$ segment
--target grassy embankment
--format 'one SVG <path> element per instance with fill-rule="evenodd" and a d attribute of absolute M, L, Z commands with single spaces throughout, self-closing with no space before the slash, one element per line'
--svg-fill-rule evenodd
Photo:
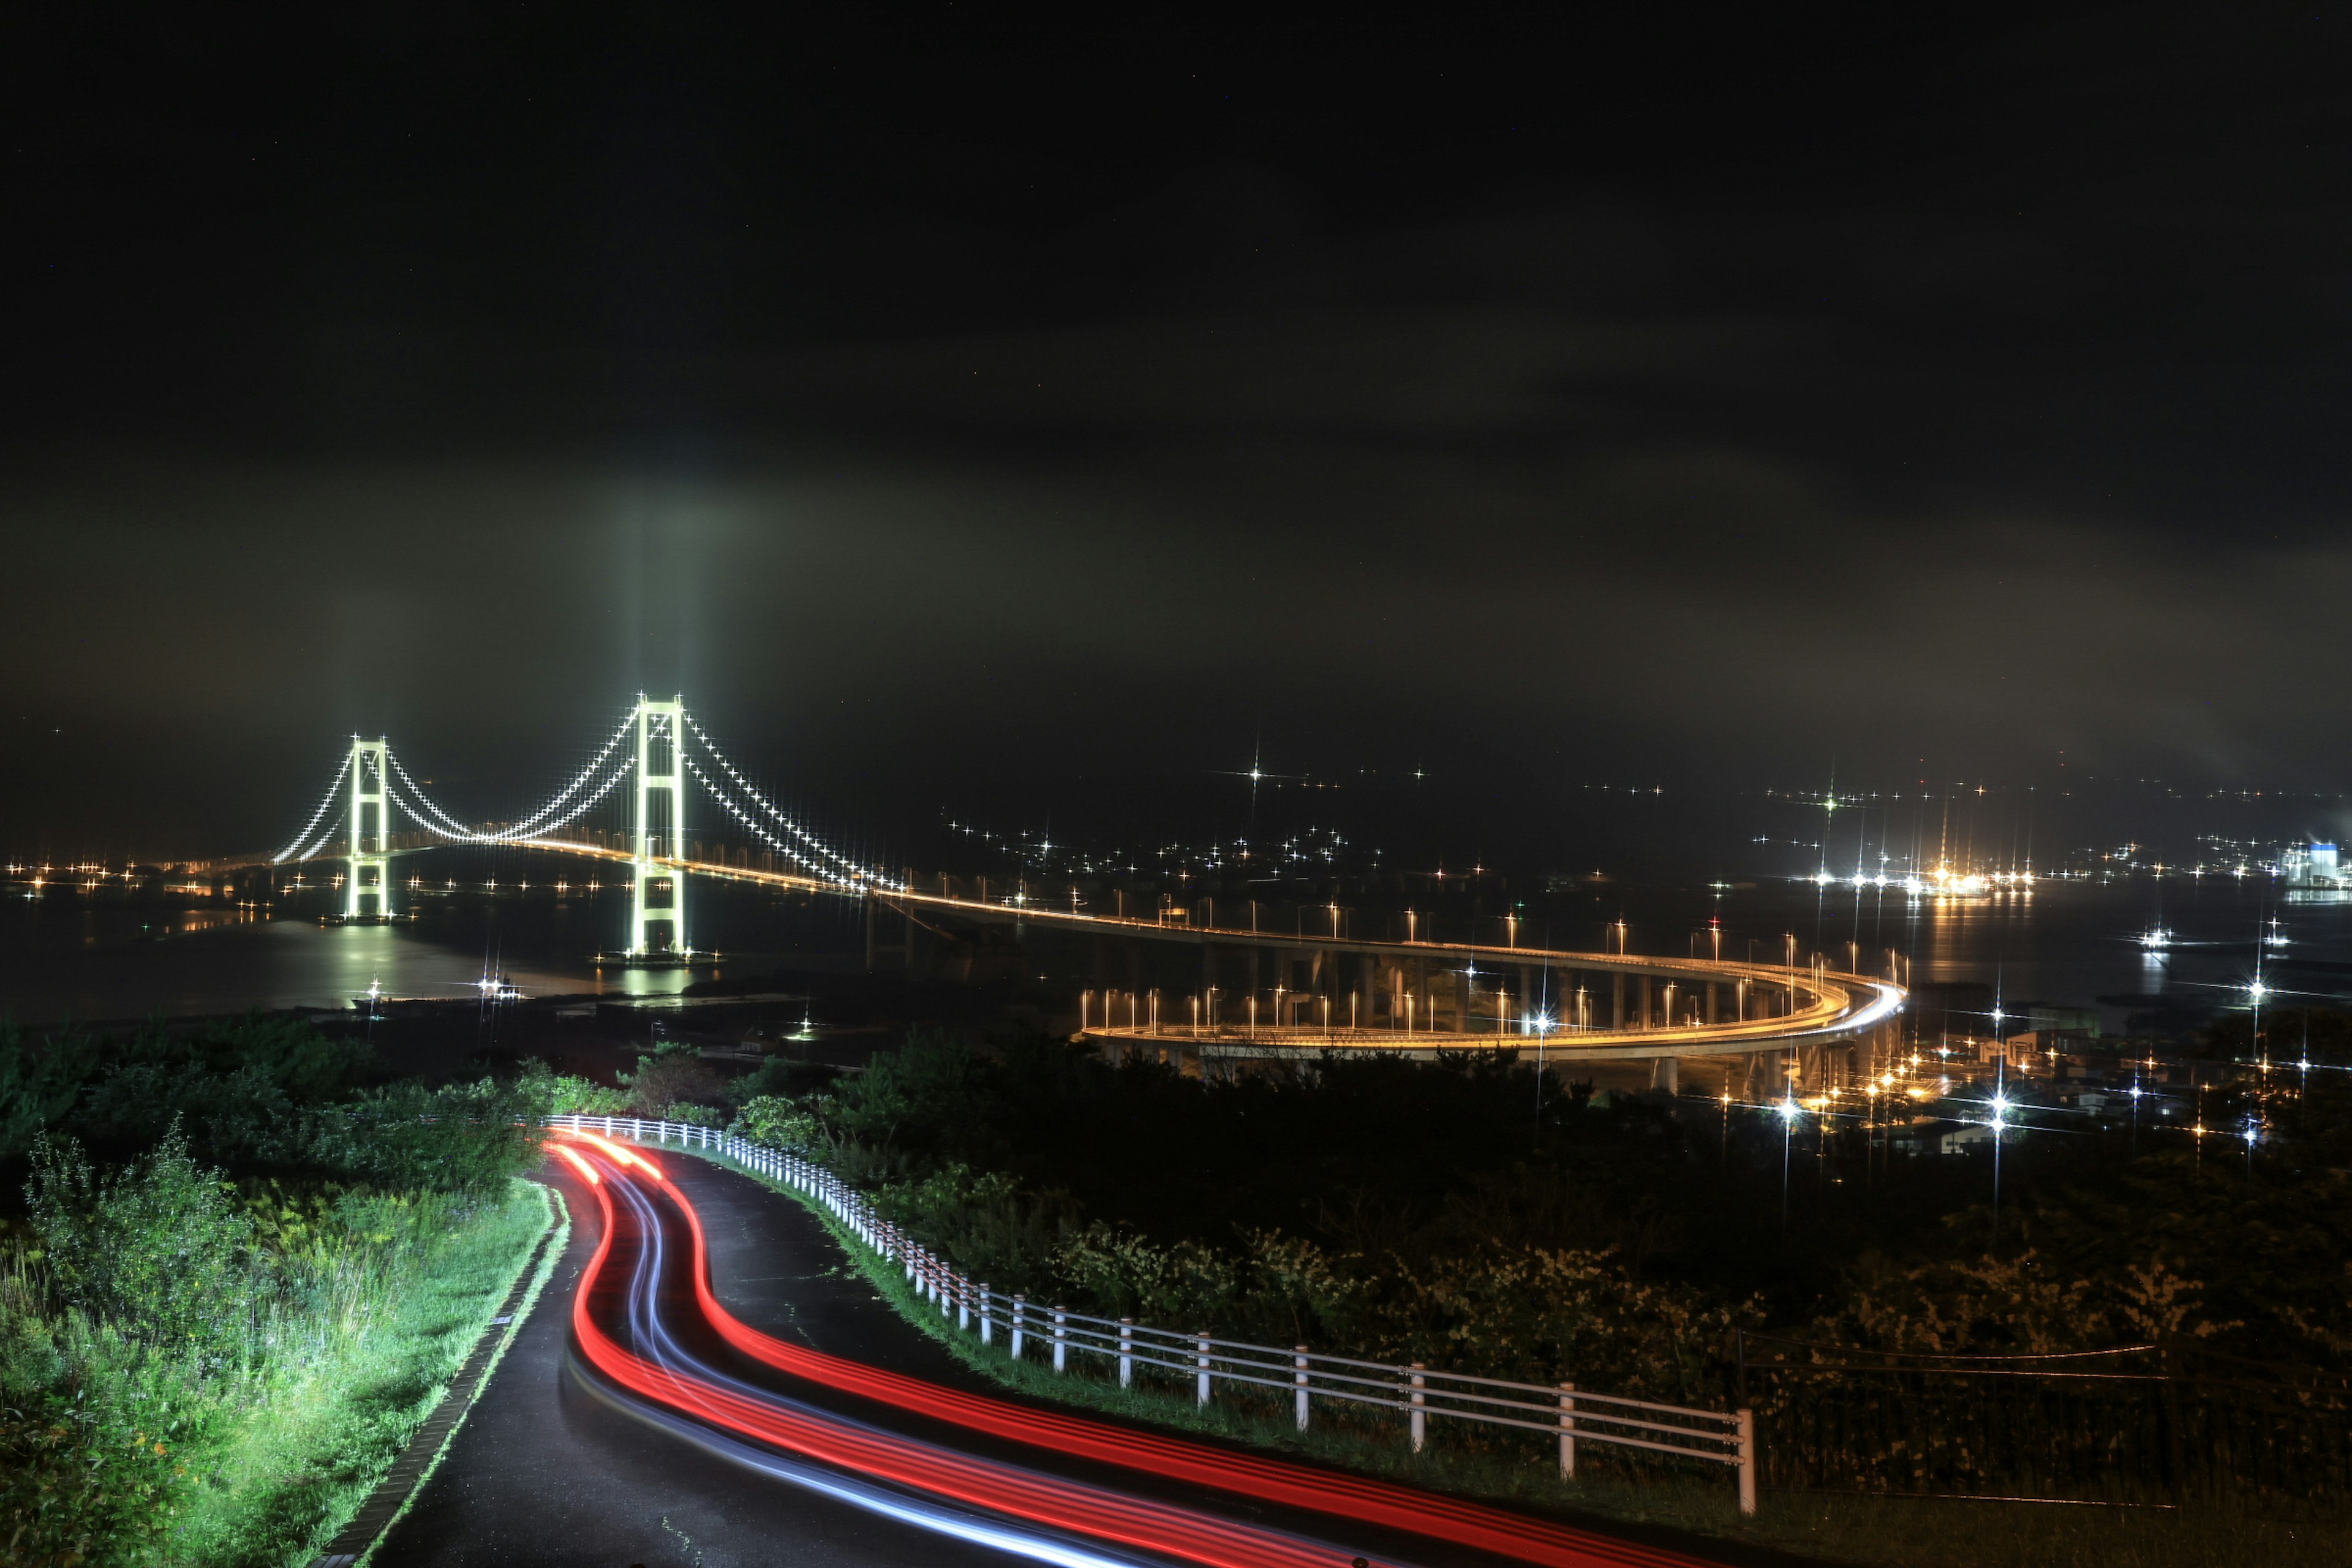
<path fill-rule="evenodd" d="M 545 1095 L 532 1085 L 367 1085 L 364 1054 L 298 1027 L 258 1022 L 178 1041 L 157 1030 L 119 1047 L 0 1035 L 0 1125 L 16 1142 L 5 1151 L 29 1175 L 0 1276 L 0 1544 L 8 1561 L 39 1568 L 107 1564 L 290 1565 L 304 1563 L 351 1515 L 436 1403 L 553 1219 L 545 1193 L 517 1178 L 536 1151 L 517 1120 Z"/>
<path fill-rule="evenodd" d="M 247 1388 L 207 1437 L 181 1450 L 182 1462 L 209 1481 L 194 1492 L 167 1554 L 175 1560 L 209 1564 L 301 1563 L 355 1511 L 438 1400 L 554 1218 L 544 1189 L 519 1180 L 509 1195 L 442 1231 L 379 1272 L 333 1317 L 288 1323 L 292 1335 L 316 1335 L 310 1353 L 268 1358 L 269 1373 Z"/>

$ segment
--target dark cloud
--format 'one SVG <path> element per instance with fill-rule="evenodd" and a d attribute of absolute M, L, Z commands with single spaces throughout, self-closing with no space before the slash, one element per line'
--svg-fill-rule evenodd
<path fill-rule="evenodd" d="M 448 759 L 453 795 L 484 812 L 534 784 L 634 689 L 686 687 L 815 800 L 879 821 L 982 796 L 1050 808 L 1079 775 L 1221 765 L 1265 732 L 1321 767 L 1429 763 L 1503 781 L 1531 819 L 1557 807 L 1558 770 L 1640 770 L 1734 788 L 1825 769 L 1903 772 L 1923 756 L 2027 781 L 2055 758 L 2333 785 L 2346 540 L 2347 37 L 2338 12 L 2128 7 L 1795 34 L 1743 12 L 1690 9 L 1605 25 L 1541 11 L 1443 24 L 1416 10 L 1248 26 L 1142 16 L 1072 33 L 944 15 L 887 21 L 414 9 L 331 20 L 313 35 L 190 33 L 166 19 L 32 24 L 11 53 L 17 124 L 6 177 L 22 241 L 5 261 L 10 657 L 0 672 L 16 820 L 68 838 L 129 830 L 200 847 L 268 836 L 337 732 L 386 725 Z"/>

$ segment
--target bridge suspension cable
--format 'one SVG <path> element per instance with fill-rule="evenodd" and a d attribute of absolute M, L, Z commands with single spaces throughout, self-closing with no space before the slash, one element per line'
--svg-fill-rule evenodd
<path fill-rule="evenodd" d="M 503 831 L 501 836 L 509 838 L 531 837 L 575 820 L 629 771 L 626 763 L 581 805 L 559 817 L 567 801 L 602 768 L 609 756 L 632 730 L 636 719 L 634 712 L 620 725 L 591 761 L 539 812 Z"/>
<path fill-rule="evenodd" d="M 466 841 L 486 841 L 488 837 L 465 826 L 433 802 L 407 772 L 396 755 L 387 748 L 386 754 L 399 781 L 407 786 L 408 795 L 400 795 L 396 787 L 393 791 L 396 800 L 420 825 L 443 837 Z"/>
<path fill-rule="evenodd" d="M 296 861 L 306 862 L 319 857 L 341 829 L 341 824 L 331 822 L 321 833 L 318 839 L 293 858 Z"/>
<path fill-rule="evenodd" d="M 576 800 L 572 798 L 599 771 L 635 722 L 634 713 L 607 741 L 592 760 L 540 810 L 519 823 L 487 832 L 467 826 L 435 802 L 407 771 L 395 753 L 386 752 L 399 780 L 407 788 L 399 804 L 426 829 L 453 841 L 479 844 L 514 843 L 539 837 L 575 820 L 597 804 L 629 773 L 631 764 L 626 761 L 586 795 Z"/>
<path fill-rule="evenodd" d="M 297 858 L 296 850 L 301 847 L 334 804 L 350 768 L 351 759 L 347 753 L 312 817 L 284 848 L 272 857 L 272 864 L 281 864 L 290 858 Z M 326 836 L 320 839 L 318 845 L 298 858 L 306 860 L 315 856 L 335 831 L 331 823 Z"/>
<path fill-rule="evenodd" d="M 888 889 L 897 886 L 891 879 L 837 853 L 765 798 L 729 761 L 690 712 L 684 714 L 688 726 L 719 770 L 773 822 L 832 868 L 826 869 L 801 852 L 784 847 L 756 823 L 690 761 L 688 764 L 713 796 L 754 832 L 793 858 L 831 879 L 861 885 L 871 884 Z"/>
<path fill-rule="evenodd" d="M 683 754 L 688 767 L 712 799 L 721 805 L 752 835 L 775 851 L 824 880 L 841 882 L 852 879 L 801 852 L 770 830 L 707 774 L 690 754 Z"/>

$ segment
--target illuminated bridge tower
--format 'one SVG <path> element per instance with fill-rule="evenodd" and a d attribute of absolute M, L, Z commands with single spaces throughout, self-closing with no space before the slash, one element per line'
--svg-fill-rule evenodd
<path fill-rule="evenodd" d="M 352 781 L 348 845 L 350 871 L 344 916 L 347 921 L 372 921 L 391 918 L 387 849 L 389 826 L 388 764 L 385 739 L 366 740 L 354 736 L 349 772 Z"/>
<path fill-rule="evenodd" d="M 628 958 L 682 963 L 689 954 L 686 913 L 683 766 L 679 750 L 684 731 L 683 696 L 666 701 L 640 698 L 637 709 L 637 755 L 633 905 Z"/>

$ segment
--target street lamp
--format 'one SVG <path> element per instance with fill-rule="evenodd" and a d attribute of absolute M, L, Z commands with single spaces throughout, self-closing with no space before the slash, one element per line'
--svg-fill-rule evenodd
<path fill-rule="evenodd" d="M 1556 1020 L 1549 1011 L 1538 1011 L 1524 1021 L 1538 1037 L 1538 1058 L 1535 1081 L 1536 1107 L 1539 1124 L 1542 1089 L 1546 1066 L 1546 1049 L 1549 1033 L 1555 1026 Z"/>

